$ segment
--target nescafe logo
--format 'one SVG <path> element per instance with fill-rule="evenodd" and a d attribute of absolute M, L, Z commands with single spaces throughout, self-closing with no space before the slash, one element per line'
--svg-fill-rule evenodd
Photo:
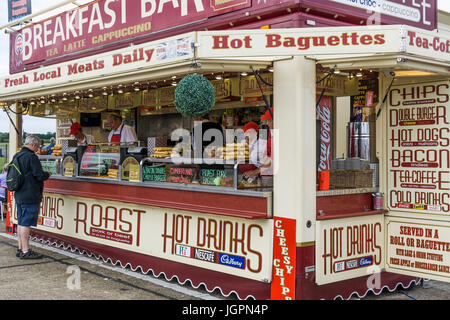
<path fill-rule="evenodd" d="M 16 55 L 21 55 L 23 51 L 23 38 L 21 34 L 19 34 L 16 36 L 15 43 L 15 51 Z"/>

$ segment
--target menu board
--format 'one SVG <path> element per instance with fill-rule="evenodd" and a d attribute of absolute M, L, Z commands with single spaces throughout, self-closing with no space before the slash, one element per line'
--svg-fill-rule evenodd
<path fill-rule="evenodd" d="M 387 204 L 390 210 L 448 216 L 450 212 L 450 136 L 449 81 L 444 81 L 397 86 L 393 87 L 389 93 L 388 106 L 388 156 L 388 185 Z"/>
<path fill-rule="evenodd" d="M 60 164 L 59 160 L 42 160 L 40 161 L 41 163 L 42 169 L 44 172 L 48 172 L 52 174 L 53 175 L 59 174 L 59 164 Z"/>
<path fill-rule="evenodd" d="M 161 166 L 151 166 L 145 165 L 142 167 L 143 175 L 143 181 L 162 182 L 166 182 L 166 167 L 165 165 Z"/>
<path fill-rule="evenodd" d="M 386 219 L 387 237 L 386 268 L 388 272 L 399 273 L 419 277 L 449 282 L 450 280 L 450 223 L 441 221 L 437 224 L 426 220 L 408 219 L 404 219 L 396 217 L 389 217 Z"/>

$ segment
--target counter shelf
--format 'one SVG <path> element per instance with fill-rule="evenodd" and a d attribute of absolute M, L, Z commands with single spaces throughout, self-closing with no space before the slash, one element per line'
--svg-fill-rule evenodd
<path fill-rule="evenodd" d="M 372 193 L 376 192 L 377 188 L 358 188 L 354 189 L 347 189 L 324 191 L 318 191 L 316 201 L 316 220 L 325 220 L 346 218 L 382 214 L 387 213 L 389 210 L 374 210 L 373 203 Z"/>

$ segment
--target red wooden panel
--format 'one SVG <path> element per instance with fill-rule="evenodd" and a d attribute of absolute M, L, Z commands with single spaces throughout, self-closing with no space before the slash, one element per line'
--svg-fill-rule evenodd
<path fill-rule="evenodd" d="M 76 196 L 90 198 L 124 202 L 152 206 L 207 213 L 253 219 L 263 219 L 268 217 L 268 198 L 244 196 L 180 190 L 134 186 L 72 180 L 65 180 L 51 179 L 45 182 L 45 192 Z"/>

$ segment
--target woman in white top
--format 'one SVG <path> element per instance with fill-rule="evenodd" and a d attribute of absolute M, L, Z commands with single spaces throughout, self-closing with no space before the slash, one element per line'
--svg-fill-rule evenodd
<path fill-rule="evenodd" d="M 264 159 L 264 155 L 266 150 L 266 141 L 258 138 L 259 126 L 253 121 L 246 124 L 243 129 L 245 137 L 249 145 L 250 158 L 249 164 L 247 165 L 240 166 L 240 174 L 243 174 L 245 178 L 250 178 L 258 176 L 260 171 L 260 168 Z"/>
<path fill-rule="evenodd" d="M 77 140 L 77 145 L 80 146 L 86 146 L 91 144 L 95 142 L 94 137 L 83 133 L 80 123 L 76 122 L 72 124 L 70 134 L 75 136 Z"/>

